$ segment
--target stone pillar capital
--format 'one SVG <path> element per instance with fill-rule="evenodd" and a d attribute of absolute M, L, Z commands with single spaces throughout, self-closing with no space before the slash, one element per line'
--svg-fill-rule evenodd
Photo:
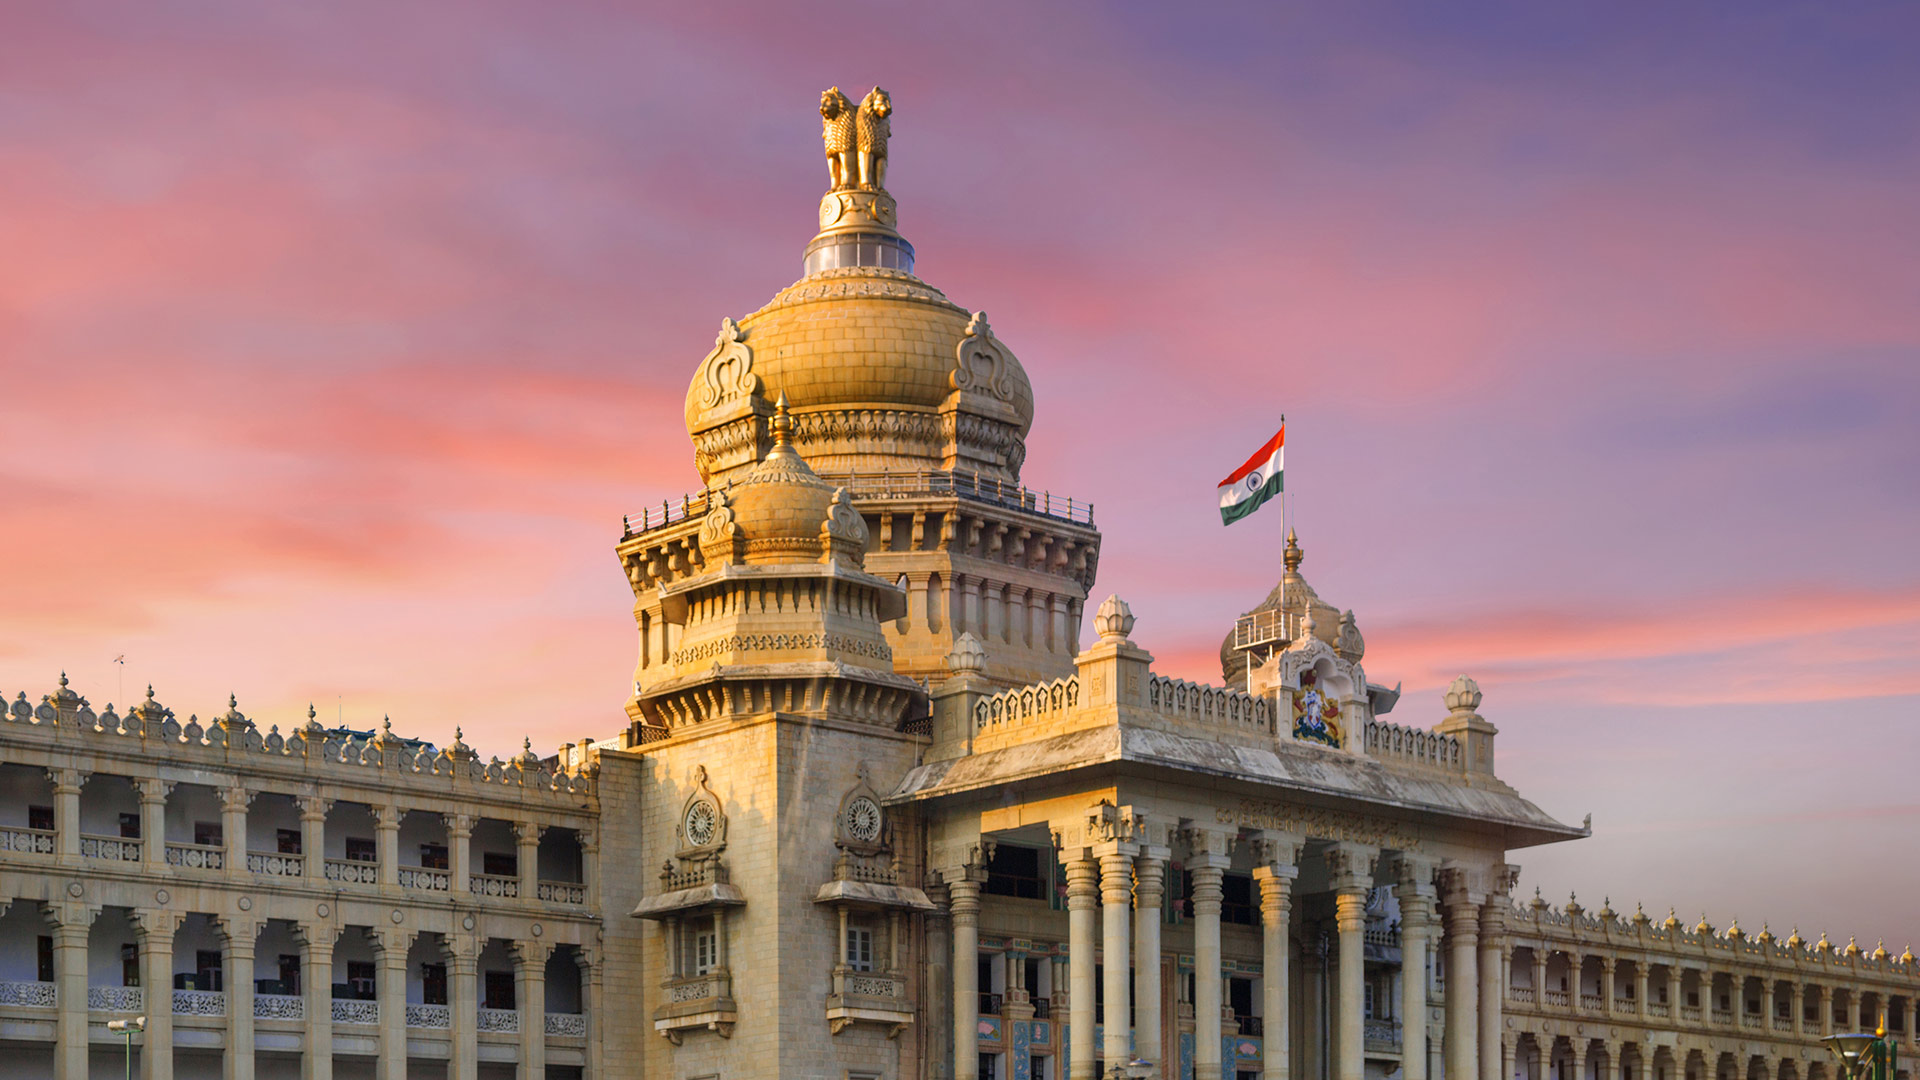
<path fill-rule="evenodd" d="M 55 937 L 75 933 L 85 935 L 101 911 L 101 906 L 76 903 L 45 903 L 40 910 L 45 924 L 55 931 Z"/>
<path fill-rule="evenodd" d="M 1485 879 L 1482 874 L 1470 868 L 1449 862 L 1443 863 L 1436 876 L 1441 900 L 1451 909 L 1469 907 L 1477 909 L 1486 897 Z"/>
<path fill-rule="evenodd" d="M 527 821 L 521 821 L 514 824 L 515 835 L 519 843 L 525 845 L 537 844 L 543 836 L 547 829 L 545 825 L 537 822 Z"/>
<path fill-rule="evenodd" d="M 220 789 L 220 795 L 223 811 L 237 813 L 243 813 L 249 808 L 257 793 L 244 785 L 236 784 Z"/>
<path fill-rule="evenodd" d="M 142 945 L 147 945 L 150 939 L 155 943 L 164 942 L 170 947 L 176 933 L 184 921 L 184 914 L 172 910 L 156 908 L 135 908 L 130 914 L 132 923 Z"/>
<path fill-rule="evenodd" d="M 517 968 L 534 968 L 544 964 L 554 951 L 556 945 L 542 938 L 516 939 L 509 943 Z M 541 966 L 539 970 L 545 971 Z"/>
<path fill-rule="evenodd" d="M 407 811 L 404 807 L 390 803 L 374 804 L 371 808 L 378 829 L 398 830 Z"/>
<path fill-rule="evenodd" d="M 73 768 L 47 768 L 45 772 L 55 795 L 78 795 L 91 775 L 87 772 Z"/>
<path fill-rule="evenodd" d="M 1268 829 L 1255 831 L 1251 838 L 1253 857 L 1256 866 L 1283 867 L 1297 867 L 1304 852 L 1305 838 L 1297 834 Z"/>
<path fill-rule="evenodd" d="M 295 797 L 303 821 L 323 821 L 331 808 L 333 800 L 315 795 L 304 795 Z"/>
<path fill-rule="evenodd" d="M 293 934 L 309 949 L 318 952 L 330 952 L 341 934 L 342 928 L 334 922 L 322 920 L 309 920 L 294 923 Z"/>
<path fill-rule="evenodd" d="M 418 933 L 398 926 L 372 929 L 369 934 L 377 960 L 383 965 L 404 967 L 409 949 Z"/>
<path fill-rule="evenodd" d="M 476 818 L 472 814 L 460 812 L 448 812 L 441 815 L 450 838 L 464 838 L 470 836 L 476 823 Z"/>
<path fill-rule="evenodd" d="M 1329 847 L 1322 856 L 1332 879 L 1332 888 L 1342 896 L 1357 895 L 1363 898 L 1371 888 L 1378 859 L 1378 849 L 1351 843 L 1339 843 Z"/>
<path fill-rule="evenodd" d="M 141 777 L 133 781 L 143 802 L 163 802 L 170 794 L 175 786 L 173 782 L 156 777 Z"/>
<path fill-rule="evenodd" d="M 1067 889 L 1066 896 L 1069 910 L 1092 910 L 1100 904 L 1100 866 L 1093 858 L 1081 856 L 1066 862 Z"/>

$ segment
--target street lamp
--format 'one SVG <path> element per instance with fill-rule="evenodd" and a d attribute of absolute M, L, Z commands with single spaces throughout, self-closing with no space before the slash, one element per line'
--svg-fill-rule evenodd
<path fill-rule="evenodd" d="M 146 1025 L 146 1017 L 140 1016 L 128 1020 L 110 1021 L 107 1026 L 109 1031 L 123 1034 L 125 1038 L 126 1074 L 127 1080 L 132 1080 L 131 1060 L 133 1035 L 143 1032 Z"/>
<path fill-rule="evenodd" d="M 1897 1047 L 1885 1037 L 1885 1028 L 1881 1027 L 1876 1033 L 1846 1033 L 1829 1036 L 1822 1040 L 1839 1060 L 1844 1080 L 1893 1080 L 1897 1057 Z"/>
<path fill-rule="evenodd" d="M 1153 1074 L 1153 1064 L 1142 1058 L 1136 1057 L 1122 1065 L 1117 1063 L 1106 1070 L 1106 1080 L 1145 1080 Z"/>

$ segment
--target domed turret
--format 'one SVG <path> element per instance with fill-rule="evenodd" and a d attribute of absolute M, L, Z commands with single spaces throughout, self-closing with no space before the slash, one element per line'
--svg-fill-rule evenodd
<path fill-rule="evenodd" d="M 685 418 L 703 480 L 715 487 L 751 468 L 768 446 L 771 395 L 786 394 L 793 414 L 792 444 L 819 472 L 832 475 L 957 471 L 1017 484 L 1033 414 L 1032 387 L 1019 361 L 993 334 L 984 313 L 970 312 L 913 275 L 913 248 L 898 234 L 896 200 L 883 188 L 884 166 L 850 170 L 828 137 L 832 186 L 820 202 L 820 231 L 805 251 L 803 278 L 739 321 L 724 318 L 714 346 L 696 370 L 686 397 Z M 890 118 L 891 100 L 877 88 L 859 106 L 863 116 L 883 108 Z"/>
<path fill-rule="evenodd" d="M 1364 653 L 1364 644 L 1350 611 L 1345 613 L 1322 600 L 1298 571 L 1305 557 L 1295 533 L 1290 529 L 1283 557 L 1286 569 L 1282 579 L 1259 605 L 1247 614 L 1285 611 L 1287 625 L 1298 627 L 1310 622 L 1313 635 L 1340 652 L 1348 661 L 1358 661 Z M 1235 647 L 1235 634 L 1230 630 L 1222 642 L 1220 654 L 1225 682 L 1230 686 L 1245 684 L 1248 655 Z"/>

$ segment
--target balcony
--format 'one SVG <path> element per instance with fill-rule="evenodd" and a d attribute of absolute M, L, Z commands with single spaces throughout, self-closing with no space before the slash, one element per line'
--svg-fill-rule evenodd
<path fill-rule="evenodd" d="M 449 1006 L 436 1004 L 420 1004 L 408 1003 L 405 1008 L 405 1026 L 409 1028 L 436 1029 L 451 1029 L 451 1011 Z"/>
<path fill-rule="evenodd" d="M 221 870 L 225 868 L 225 851 L 219 846 L 168 842 L 165 848 L 165 861 L 170 866 L 190 869 Z"/>
<path fill-rule="evenodd" d="M 1545 1004 L 1553 1006 L 1566 1007 L 1570 1004 L 1569 995 L 1566 991 L 1545 990 L 1543 994 Z"/>
<path fill-rule="evenodd" d="M 1686 1021 L 1699 1022 L 1702 1018 L 1702 1009 L 1696 1006 L 1680 1006 L 1680 1012 L 1681 1018 Z"/>
<path fill-rule="evenodd" d="M 56 1008 L 57 1004 L 56 984 L 52 982 L 0 982 L 0 1007 Z"/>
<path fill-rule="evenodd" d="M 446 892 L 450 890 L 451 876 L 448 870 L 410 866 L 400 866 L 397 870 L 397 880 L 400 887 L 428 891 Z"/>
<path fill-rule="evenodd" d="M 5 851 L 51 855 L 55 848 L 55 836 L 54 831 L 25 828 L 5 827 L 0 829 L 0 851 Z"/>
<path fill-rule="evenodd" d="M 517 898 L 519 894 L 519 881 L 517 877 L 476 873 L 470 875 L 470 889 L 474 895 L 504 898 Z"/>
<path fill-rule="evenodd" d="M 123 862 L 138 863 L 142 856 L 142 842 L 138 839 L 86 835 L 81 836 L 81 853 L 83 857 L 113 862 Z"/>
<path fill-rule="evenodd" d="M 1032 997 L 1033 1019 L 1049 1019 L 1051 1015 L 1051 1003 L 1048 997 Z"/>
<path fill-rule="evenodd" d="M 827 1013 L 830 1031 L 837 1034 L 853 1023 L 863 1022 L 887 1025 L 889 1039 L 896 1036 L 913 1020 L 913 1007 L 907 997 L 905 980 L 888 974 L 838 969 L 833 973 Z M 981 995 L 993 997 L 997 1000 L 1001 995 Z"/>
<path fill-rule="evenodd" d="M 1363 1038 L 1363 1048 L 1368 1051 L 1384 1053 L 1399 1053 L 1402 1048 L 1402 1038 L 1401 1025 L 1398 1020 L 1382 1020 L 1368 1019 L 1364 1021 Z"/>
<path fill-rule="evenodd" d="M 492 1033 L 513 1034 L 520 1032 L 520 1013 L 514 1009 L 502 1009 L 482 1008 L 477 1011 L 476 1027 L 479 1032 Z"/>
<path fill-rule="evenodd" d="M 1773 1025 L 1774 1029 L 1780 1031 L 1793 1031 L 1793 1024 L 1790 1018 L 1775 1018 Z"/>
<path fill-rule="evenodd" d="M 379 1006 L 377 1000 L 335 999 L 330 1002 L 332 1021 L 336 1024 L 377 1025 L 379 1021 Z"/>
<path fill-rule="evenodd" d="M 1672 1014 L 1670 1008 L 1667 1004 L 1651 1003 L 1647 1006 L 1647 1011 L 1650 1016 L 1663 1017 L 1668 1017 Z"/>
<path fill-rule="evenodd" d="M 586 1038 L 586 1018 L 584 1014 L 561 1013 L 545 1013 L 545 1034 L 551 1037 Z"/>
<path fill-rule="evenodd" d="M 124 986 L 89 986 L 87 997 L 88 1011 L 127 1013 L 139 1013 L 143 1006 L 143 994 L 141 988 Z"/>
<path fill-rule="evenodd" d="M 986 1016 L 1003 1016 L 1004 997 L 1001 993 L 981 992 L 977 994 L 979 1015 Z"/>
<path fill-rule="evenodd" d="M 302 877 L 304 872 L 304 859 L 302 855 L 271 852 L 262 852 L 250 851 L 247 855 L 247 869 L 254 874 L 272 877 Z"/>
<path fill-rule="evenodd" d="M 1602 1011 L 1605 1006 L 1605 998 L 1599 994 L 1581 993 L 1581 1008 L 1591 1011 Z"/>
<path fill-rule="evenodd" d="M 1762 1028 L 1765 1023 L 1765 1018 L 1757 1014 L 1744 1014 L 1740 1017 L 1742 1026 L 1750 1028 Z"/>
<path fill-rule="evenodd" d="M 1518 1003 L 1530 1004 L 1535 1002 L 1535 993 L 1531 987 L 1510 987 L 1508 993 L 1509 1000 Z"/>
<path fill-rule="evenodd" d="M 655 1012 L 655 1029 L 677 1046 L 685 1030 L 692 1028 L 707 1028 L 729 1039 L 737 1019 L 737 1006 L 731 996 L 731 978 L 727 971 L 715 971 L 671 979 L 662 984 L 664 1003 Z"/>
<path fill-rule="evenodd" d="M 224 1018 L 228 1013 L 225 992 L 215 991 L 176 989 L 172 991 L 172 1011 L 175 1015 Z"/>
<path fill-rule="evenodd" d="M 254 1015 L 256 1019 L 300 1021 L 305 1017 L 304 998 L 298 995 L 257 993 L 254 997 Z"/>
<path fill-rule="evenodd" d="M 1238 1034 L 1242 1036 L 1258 1037 L 1263 1035 L 1263 1022 L 1261 1017 L 1250 1015 L 1236 1015 L 1234 1019 Z"/>
<path fill-rule="evenodd" d="M 582 883 L 547 881 L 538 882 L 538 899 L 545 902 L 578 905 L 583 905 L 587 902 L 586 886 Z"/>
<path fill-rule="evenodd" d="M 330 881 L 351 884 L 378 884 L 378 863 L 370 861 L 334 859 L 325 859 L 324 870 L 325 878 Z"/>

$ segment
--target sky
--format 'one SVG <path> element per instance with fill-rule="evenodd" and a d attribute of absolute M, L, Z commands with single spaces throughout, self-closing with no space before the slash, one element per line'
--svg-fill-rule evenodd
<path fill-rule="evenodd" d="M 1223 530 L 1212 489 L 1288 416 L 1288 510 L 1319 594 L 1357 615 L 1370 679 L 1406 689 L 1391 720 L 1430 726 L 1456 673 L 1481 682 L 1504 778 L 1563 821 L 1594 817 L 1591 840 L 1516 853 L 1524 891 L 1747 927 L 1916 944 L 1920 813 L 1920 198 L 1920 9 L 1909 4 L 1425 5 L 342 3 L 140 2 L 5 5 L 0 86 L 0 689 L 38 700 L 65 670 L 97 707 L 154 691 L 181 715 L 222 713 L 230 692 L 262 726 L 334 718 L 506 754 L 617 732 L 635 650 L 630 594 L 613 553 L 622 514 L 698 488 L 679 405 L 721 316 L 743 317 L 797 277 L 826 175 L 818 140 L 818 91 L 884 85 L 896 103 L 888 178 L 923 278 L 991 319 L 1036 388 L 1025 481 L 1093 504 L 1105 538 L 1096 593 L 1127 598 L 1158 671 L 1217 683 L 1219 638 L 1277 579 L 1282 528 L 1276 508 Z"/>

